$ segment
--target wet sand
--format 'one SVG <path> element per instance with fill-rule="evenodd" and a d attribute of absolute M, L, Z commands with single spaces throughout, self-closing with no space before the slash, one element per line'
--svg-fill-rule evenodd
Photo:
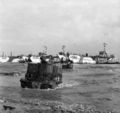
<path fill-rule="evenodd" d="M 116 112 L 120 112 L 120 64 L 105 65 L 101 64 L 96 64 L 92 65 L 88 64 L 82 65 L 84 64 L 75 64 L 73 69 L 65 70 L 63 70 L 63 83 L 57 88 L 53 90 L 30 89 L 22 89 L 20 86 L 20 81 L 19 83 L 20 78 L 24 76 L 25 73 L 27 68 L 27 64 L 20 64 L 16 63 L 12 64 L 10 63 L 6 63 L 4 64 L 0 64 L 0 107 L 1 111 L 0 113 L 9 113 L 7 112 L 16 113 L 38 113 L 43 112 L 50 113 L 54 112 L 55 113 L 63 113 L 61 112 L 69 113 L 73 113 L 83 111 L 91 111 L 93 113 L 96 111 L 106 112 L 111 111 Z M 8 106 L 8 107 L 5 111 L 3 105 Z M 9 110 L 9 106 L 15 107 L 15 109 L 10 109 Z"/>

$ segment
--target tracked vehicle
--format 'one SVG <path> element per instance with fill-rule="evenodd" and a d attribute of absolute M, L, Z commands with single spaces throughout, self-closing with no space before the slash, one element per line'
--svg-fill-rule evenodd
<path fill-rule="evenodd" d="M 62 83 L 62 68 L 61 64 L 50 64 L 46 63 L 48 64 L 44 63 L 46 64 L 38 63 L 29 63 L 28 66 L 27 71 L 25 75 L 25 78 L 20 79 L 21 87 L 23 88 L 27 87 L 28 88 L 34 88 L 45 89 L 49 88 L 53 89 L 53 88 L 57 87 L 58 84 Z"/>

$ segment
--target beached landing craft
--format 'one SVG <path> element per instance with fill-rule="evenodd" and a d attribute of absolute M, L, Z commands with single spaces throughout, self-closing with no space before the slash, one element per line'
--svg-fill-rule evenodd
<path fill-rule="evenodd" d="M 73 63 L 71 62 L 67 62 L 65 63 L 66 62 L 62 63 L 62 69 L 72 69 L 73 67 Z"/>
<path fill-rule="evenodd" d="M 80 59 L 81 59 L 80 55 L 69 55 L 69 59 L 74 63 L 80 63 Z"/>
<path fill-rule="evenodd" d="M 66 55 L 65 53 L 61 55 L 60 53 L 58 56 L 60 60 L 61 66 L 62 64 L 62 69 L 72 69 L 73 67 L 73 61 L 69 59 L 69 55 Z"/>
<path fill-rule="evenodd" d="M 29 63 L 28 65 L 27 72 L 24 79 L 23 77 L 20 81 L 22 89 L 23 88 L 27 87 L 28 88 L 34 88 L 45 89 L 49 88 L 53 89 L 53 88 L 57 87 L 58 84 L 62 83 L 62 68 L 60 64 L 56 64 L 40 63 Z"/>
<path fill-rule="evenodd" d="M 0 63 L 3 63 L 8 62 L 9 58 L 10 57 L 0 57 Z"/>
<path fill-rule="evenodd" d="M 94 60 L 90 57 L 83 57 L 81 61 L 82 64 L 96 64 L 96 61 Z"/>
<path fill-rule="evenodd" d="M 34 63 L 40 63 L 41 61 L 40 62 L 40 57 L 31 56 L 31 61 Z"/>
<path fill-rule="evenodd" d="M 110 64 L 119 64 L 120 62 L 120 60 L 117 58 L 110 58 L 107 63 Z"/>
<path fill-rule="evenodd" d="M 104 46 L 104 50 L 99 52 L 99 55 L 94 56 L 92 57 L 96 62 L 98 64 L 116 64 L 120 63 L 119 59 L 115 58 L 116 57 L 112 54 L 109 55 L 106 50 L 106 43 L 104 43 L 103 46 Z"/>

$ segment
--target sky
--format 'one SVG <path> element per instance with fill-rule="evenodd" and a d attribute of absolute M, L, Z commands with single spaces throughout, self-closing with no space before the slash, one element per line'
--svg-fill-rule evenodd
<path fill-rule="evenodd" d="M 65 50 L 74 53 L 78 53 L 85 54 L 86 52 L 92 55 L 98 54 L 100 50 L 103 50 L 103 43 L 105 42 L 107 43 L 106 50 L 110 53 L 116 54 L 114 55 L 120 58 L 120 0 L 18 0 L 0 0 L 0 54 L 4 52 L 9 55 L 11 51 L 15 54 L 26 54 L 31 53 L 36 54 L 41 51 L 43 51 L 46 45 L 48 53 L 55 54 L 62 50 L 62 45 L 66 46 Z"/>

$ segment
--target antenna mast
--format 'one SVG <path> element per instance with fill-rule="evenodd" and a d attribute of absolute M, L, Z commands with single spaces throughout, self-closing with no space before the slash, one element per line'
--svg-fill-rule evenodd
<path fill-rule="evenodd" d="M 65 47 L 67 46 L 63 45 L 62 46 L 63 53 L 65 53 Z"/>
<path fill-rule="evenodd" d="M 104 49 L 105 53 L 106 51 L 106 47 L 107 43 L 103 43 Z"/>
<path fill-rule="evenodd" d="M 47 51 L 47 46 L 44 45 L 44 48 L 43 53 L 45 53 L 46 55 Z"/>

